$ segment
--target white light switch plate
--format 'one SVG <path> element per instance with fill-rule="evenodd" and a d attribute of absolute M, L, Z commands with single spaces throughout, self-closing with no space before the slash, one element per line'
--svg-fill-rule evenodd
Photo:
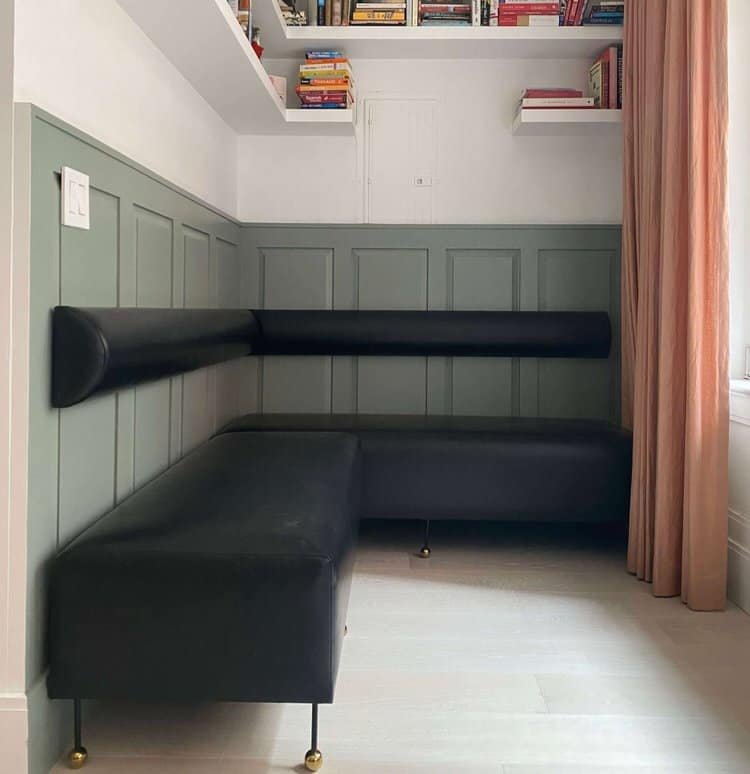
<path fill-rule="evenodd" d="M 61 195 L 61 215 L 62 225 L 86 230 L 90 229 L 90 215 L 89 176 L 69 167 L 63 167 L 61 171 Z"/>

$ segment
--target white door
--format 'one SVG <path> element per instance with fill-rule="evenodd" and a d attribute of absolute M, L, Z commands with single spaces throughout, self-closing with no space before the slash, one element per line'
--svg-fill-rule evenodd
<path fill-rule="evenodd" d="M 366 164 L 365 209 L 366 223 L 432 223 L 433 205 L 435 185 L 435 128 L 436 104 L 434 100 L 420 99 L 371 99 L 366 102 L 367 127 L 365 152 Z"/>

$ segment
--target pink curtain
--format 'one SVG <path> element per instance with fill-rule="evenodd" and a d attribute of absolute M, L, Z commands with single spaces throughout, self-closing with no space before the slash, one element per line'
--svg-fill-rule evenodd
<path fill-rule="evenodd" d="M 633 430 L 634 445 L 628 556 L 628 570 L 652 584 L 655 596 L 680 596 L 693 610 L 717 610 L 725 605 L 727 556 L 728 356 L 728 258 L 726 216 L 727 54 L 727 0 L 627 0 L 624 51 L 624 197 L 622 297 L 623 422 Z"/>

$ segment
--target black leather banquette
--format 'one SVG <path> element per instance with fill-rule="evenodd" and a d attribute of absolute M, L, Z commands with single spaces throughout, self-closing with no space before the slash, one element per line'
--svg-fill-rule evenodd
<path fill-rule="evenodd" d="M 81 698 L 105 698 L 304 702 L 313 704 L 312 744 L 305 765 L 316 771 L 323 761 L 317 748 L 317 704 L 332 701 L 344 628 L 357 522 L 360 517 L 416 518 L 605 520 L 625 518 L 630 491 L 630 434 L 608 423 L 586 420 L 434 416 L 288 415 L 243 416 L 93 524 L 53 561 L 50 589 L 49 696 L 75 699 L 75 744 L 70 763 L 76 767 L 85 760 L 80 721 Z M 244 355 L 409 355 L 600 358 L 609 356 L 611 328 L 605 313 L 250 311 L 95 309 L 55 309 L 52 405 L 66 407 L 101 393 Z"/>

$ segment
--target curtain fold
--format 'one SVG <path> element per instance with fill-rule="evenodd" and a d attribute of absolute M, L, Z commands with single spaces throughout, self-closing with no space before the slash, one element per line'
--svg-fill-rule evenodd
<path fill-rule="evenodd" d="M 727 50 L 727 0 L 628 0 L 625 24 L 624 61 L 624 182 L 622 312 L 622 422 L 633 430 L 633 468 L 627 569 L 650 583 L 656 596 L 680 596 L 693 610 L 721 609 L 725 605 L 727 556 L 728 374 L 728 257 L 726 215 Z"/>

